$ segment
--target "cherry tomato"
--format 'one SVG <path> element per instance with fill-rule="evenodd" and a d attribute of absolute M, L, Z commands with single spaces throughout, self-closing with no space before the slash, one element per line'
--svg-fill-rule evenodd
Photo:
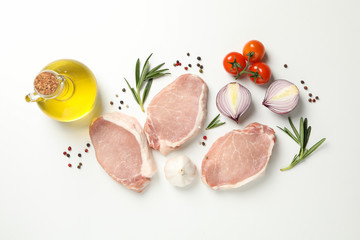
<path fill-rule="evenodd" d="M 251 80 L 257 84 L 263 84 L 267 83 L 270 79 L 271 73 L 271 71 L 268 65 L 262 62 L 259 62 L 255 63 L 248 68 L 249 71 L 253 72 L 252 74 L 248 74 Z"/>
<path fill-rule="evenodd" d="M 246 59 L 241 53 L 235 52 L 229 52 L 225 57 L 223 61 L 223 65 L 226 71 L 235 76 L 236 76 L 239 71 L 239 73 L 245 68 L 246 64 Z M 236 59 L 236 63 L 235 61 Z M 237 67 L 237 71 L 236 69 Z M 236 65 L 238 66 L 235 66 Z"/>
<path fill-rule="evenodd" d="M 263 44 L 259 41 L 255 40 L 250 40 L 252 41 L 247 42 L 244 47 L 243 50 L 243 55 L 248 59 L 247 53 L 248 54 L 253 51 L 253 55 L 250 59 L 250 63 L 253 63 L 261 61 L 265 53 L 265 49 Z"/>

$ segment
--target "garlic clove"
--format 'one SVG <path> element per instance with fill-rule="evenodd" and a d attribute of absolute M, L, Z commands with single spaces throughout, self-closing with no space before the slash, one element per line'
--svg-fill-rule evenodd
<path fill-rule="evenodd" d="M 269 87 L 266 92 L 265 97 L 263 101 L 263 105 L 275 113 L 280 114 L 285 114 L 291 111 L 297 106 L 300 94 L 298 89 L 295 84 L 283 79 L 279 79 L 274 81 Z"/>
<path fill-rule="evenodd" d="M 235 82 L 233 82 L 228 84 L 221 88 L 217 95 L 216 100 L 216 105 L 219 111 L 224 115 L 232 119 L 238 123 L 239 119 L 245 112 L 249 107 L 251 103 L 251 94 L 249 90 L 240 84 Z"/>
<path fill-rule="evenodd" d="M 179 187 L 184 187 L 192 183 L 196 176 L 196 171 L 197 173 L 196 167 L 187 156 L 183 155 L 167 159 L 164 169 L 165 175 L 167 180 L 173 185 Z"/>

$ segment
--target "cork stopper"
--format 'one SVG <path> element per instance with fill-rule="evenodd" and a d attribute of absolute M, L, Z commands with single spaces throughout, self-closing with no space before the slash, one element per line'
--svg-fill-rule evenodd
<path fill-rule="evenodd" d="M 38 93 L 42 94 L 43 95 L 51 95 L 55 93 L 59 85 L 59 81 L 54 73 L 48 72 L 40 72 L 42 73 L 38 74 L 34 82 L 34 86 Z"/>

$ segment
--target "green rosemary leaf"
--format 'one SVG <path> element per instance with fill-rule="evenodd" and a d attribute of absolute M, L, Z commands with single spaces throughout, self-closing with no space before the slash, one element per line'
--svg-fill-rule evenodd
<path fill-rule="evenodd" d="M 217 123 L 211 128 L 215 128 L 225 124 L 227 122 L 219 122 L 221 123 Z"/>
<path fill-rule="evenodd" d="M 151 74 L 161 68 L 165 63 L 161 63 L 163 64 L 160 64 L 149 71 L 148 74 Z"/>
<path fill-rule="evenodd" d="M 139 81 L 137 85 L 137 89 L 140 90 L 143 86 L 146 76 L 149 70 L 149 60 L 152 55 L 151 53 L 150 56 L 147 58 L 143 67 L 142 70 Z"/>
<path fill-rule="evenodd" d="M 165 64 L 163 63 L 158 65 L 154 68 L 150 70 L 150 66 L 149 59 L 151 58 L 152 54 L 150 54 L 146 60 L 140 74 L 140 59 L 137 59 L 136 65 L 135 68 L 135 78 L 136 88 L 132 88 L 127 80 L 124 78 L 136 101 L 139 104 L 142 111 L 145 112 L 144 107 L 144 103 L 149 95 L 149 91 L 150 91 L 153 79 L 158 78 L 165 75 L 171 73 L 165 72 L 169 70 L 167 69 L 159 69 Z M 141 95 L 141 91 L 146 81 L 147 81 L 144 91 L 143 91 Z"/>
<path fill-rule="evenodd" d="M 302 117 L 301 116 L 300 123 L 300 127 L 299 131 L 300 135 L 300 140 L 299 144 L 301 148 L 303 148 L 304 138 L 304 130 L 305 132 L 304 126 L 304 122 Z"/>
<path fill-rule="evenodd" d="M 277 127 L 291 137 L 295 142 L 299 144 L 299 139 L 298 139 L 290 132 L 291 131 L 286 128 L 287 127 L 282 128 L 278 126 Z"/>
<path fill-rule="evenodd" d="M 312 153 L 325 142 L 326 138 L 324 138 L 322 139 L 315 144 L 308 150 L 305 152 L 304 157 L 305 158 L 311 154 Z"/>
<path fill-rule="evenodd" d="M 138 57 L 136 64 L 135 74 L 136 86 L 138 86 L 140 73 L 140 60 Z"/>
<path fill-rule="evenodd" d="M 307 129 L 306 134 L 306 136 L 304 144 L 305 146 L 304 148 L 305 150 L 308 143 L 310 137 L 311 131 L 311 127 L 310 125 Z"/>
<path fill-rule="evenodd" d="M 137 94 L 134 88 L 132 88 L 126 79 L 127 78 L 124 78 L 128 86 L 132 93 L 134 98 L 139 105 L 140 103 L 140 102 Z"/>
<path fill-rule="evenodd" d="M 303 161 L 319 147 L 324 143 L 326 139 L 324 138 L 319 141 L 315 144 L 308 150 L 306 148 L 307 144 L 308 144 L 311 132 L 311 126 L 308 126 L 308 121 L 306 117 L 305 120 L 301 117 L 300 120 L 300 127 L 298 132 L 300 137 L 299 138 L 297 142 L 300 147 L 299 153 L 295 155 L 290 165 L 287 167 L 280 169 L 282 171 L 288 170 L 290 169 L 299 163 Z M 286 127 L 282 128 L 278 127 L 280 129 L 290 136 L 294 141 L 296 139 Z M 296 136 L 297 130 L 292 122 L 290 118 L 289 117 L 289 122 Z"/>
<path fill-rule="evenodd" d="M 155 72 L 153 74 L 149 75 L 146 76 L 146 80 L 151 79 L 153 79 L 158 78 L 167 74 L 168 74 L 170 73 Z M 163 70 L 167 70 L 169 69 L 165 69 Z"/>
<path fill-rule="evenodd" d="M 217 121 L 218 119 L 220 116 L 220 115 L 219 113 L 209 124 L 208 126 L 210 126 L 215 123 L 216 119 Z"/>
<path fill-rule="evenodd" d="M 303 142 L 303 149 L 306 149 L 307 141 L 306 142 L 308 130 L 308 122 L 307 118 L 305 118 L 303 124 L 304 137 Z"/>
<path fill-rule="evenodd" d="M 288 117 L 289 122 L 292 129 L 298 140 L 300 137 L 300 136 L 292 121 L 290 117 Z"/>
<path fill-rule="evenodd" d="M 299 144 L 299 142 L 297 138 L 292 134 L 290 130 L 285 127 L 284 129 L 287 134 L 296 142 Z"/>
<path fill-rule="evenodd" d="M 218 119 L 220 116 L 220 114 L 218 114 L 209 124 L 206 128 L 206 130 L 207 130 L 218 127 L 224 124 L 226 123 L 224 122 L 220 122 L 220 120 Z"/>
<path fill-rule="evenodd" d="M 147 82 L 145 89 L 143 93 L 142 101 L 144 104 L 146 100 L 150 90 L 153 80 L 154 79 L 149 79 Z"/>

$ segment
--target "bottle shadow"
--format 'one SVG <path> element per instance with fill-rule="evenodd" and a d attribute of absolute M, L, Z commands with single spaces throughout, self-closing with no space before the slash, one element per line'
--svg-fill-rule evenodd
<path fill-rule="evenodd" d="M 102 112 L 103 108 L 103 101 L 100 93 L 99 90 L 98 90 L 96 99 L 94 104 L 94 108 L 88 113 L 84 116 L 77 120 L 70 122 L 59 122 L 60 126 L 66 128 L 64 127 L 71 129 L 77 129 L 88 128 L 94 118 L 98 117 Z"/>

